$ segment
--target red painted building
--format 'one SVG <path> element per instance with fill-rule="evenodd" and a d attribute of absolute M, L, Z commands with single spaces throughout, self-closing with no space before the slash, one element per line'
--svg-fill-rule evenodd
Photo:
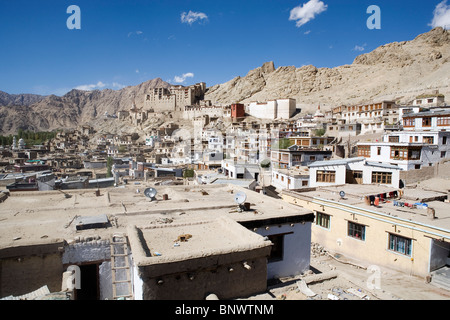
<path fill-rule="evenodd" d="M 240 118 L 245 117 L 245 112 L 244 105 L 242 104 L 232 104 L 231 107 L 231 117 L 234 118 Z"/>

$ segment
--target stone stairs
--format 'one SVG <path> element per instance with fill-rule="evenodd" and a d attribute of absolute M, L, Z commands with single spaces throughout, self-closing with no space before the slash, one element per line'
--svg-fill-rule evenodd
<path fill-rule="evenodd" d="M 444 289 L 450 291 L 450 267 L 446 266 L 435 271 L 431 272 L 432 277 L 431 284 L 442 289 Z"/>

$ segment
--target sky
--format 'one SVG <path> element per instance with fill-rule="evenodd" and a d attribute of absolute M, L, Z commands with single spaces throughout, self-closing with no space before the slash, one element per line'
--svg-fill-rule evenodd
<path fill-rule="evenodd" d="M 238 76 L 244 76 L 251 70 L 273 60 L 275 67 L 311 65 L 330 68 L 352 63 L 356 56 L 369 52 L 386 43 L 411 40 L 437 26 L 450 27 L 450 0 L 249 0 L 166 0 L 40 0 L 36 1 L 0 0 L 0 90 L 11 94 L 28 93 L 47 95 L 51 94 L 62 95 L 73 89 L 90 90 L 110 88 L 116 90 L 156 78 L 175 84 L 188 85 L 204 81 L 208 87 L 228 81 Z"/>

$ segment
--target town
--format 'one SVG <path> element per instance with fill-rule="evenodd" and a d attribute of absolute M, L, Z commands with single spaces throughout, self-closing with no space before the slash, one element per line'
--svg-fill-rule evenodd
<path fill-rule="evenodd" d="M 425 91 L 408 104 L 384 100 L 355 105 L 338 105 L 325 109 L 318 100 L 316 112 L 303 112 L 294 98 L 219 105 L 205 99 L 206 82 L 193 85 L 154 89 L 134 99 L 144 101 L 144 107 L 126 106 L 116 114 L 99 116 L 110 128 L 119 123 L 147 132 L 122 135 L 105 132 L 86 124 L 75 130 L 59 130 L 39 145 L 29 145 L 19 134 L 1 147 L 0 200 L 0 254 L 1 264 L 0 299 L 13 300 L 28 299 L 95 300 L 250 299 L 264 296 L 275 283 L 296 283 L 288 292 L 281 293 L 276 299 L 283 299 L 290 294 L 296 299 L 375 299 L 383 295 L 379 287 L 369 288 L 365 284 L 328 292 L 325 296 L 316 293 L 312 284 L 339 278 L 335 269 L 318 272 L 314 261 L 327 258 L 369 270 L 369 266 L 391 269 L 412 278 L 448 299 L 450 295 L 450 182 L 450 108 L 438 90 Z M 167 122 L 156 127 L 148 126 L 150 119 L 165 114 Z"/>

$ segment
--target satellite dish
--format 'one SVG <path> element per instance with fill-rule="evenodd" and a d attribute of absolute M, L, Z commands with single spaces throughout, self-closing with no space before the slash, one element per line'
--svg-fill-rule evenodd
<path fill-rule="evenodd" d="M 339 194 L 342 199 L 345 197 L 345 192 L 344 191 L 340 191 L 340 193 Z"/>
<path fill-rule="evenodd" d="M 245 193 L 243 192 L 238 192 L 237 194 L 236 192 L 235 199 L 234 197 L 236 203 L 240 205 L 244 203 L 247 197 Z"/>
<path fill-rule="evenodd" d="M 152 201 L 153 200 L 155 200 L 155 197 L 157 193 L 156 189 L 149 187 L 151 188 L 146 188 L 144 191 L 144 195 Z"/>

